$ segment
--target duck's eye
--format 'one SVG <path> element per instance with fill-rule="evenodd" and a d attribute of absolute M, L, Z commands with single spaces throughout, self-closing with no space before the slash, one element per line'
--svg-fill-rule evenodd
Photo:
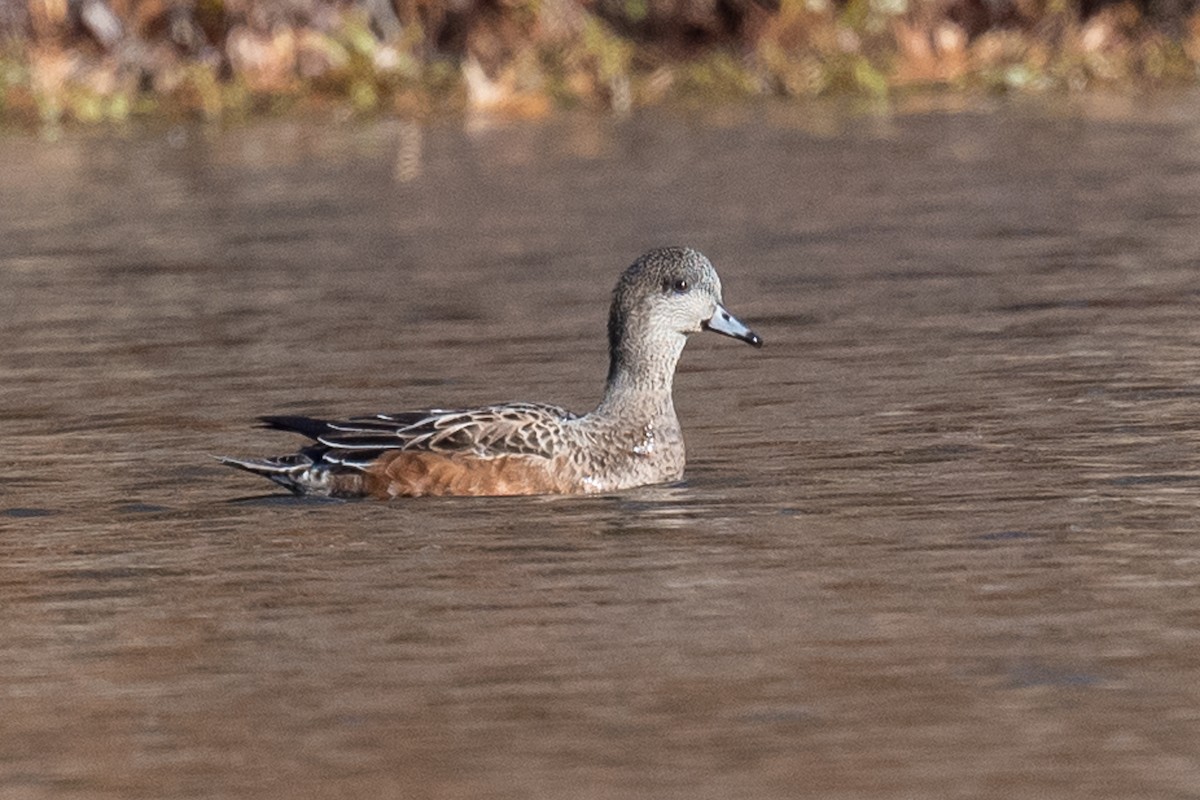
<path fill-rule="evenodd" d="M 690 287 L 688 281 L 685 279 L 679 278 L 681 279 L 668 280 L 664 282 L 664 289 L 680 294 L 687 292 Z"/>

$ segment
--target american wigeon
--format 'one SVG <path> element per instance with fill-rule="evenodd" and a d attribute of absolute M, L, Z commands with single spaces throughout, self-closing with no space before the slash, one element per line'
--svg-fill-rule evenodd
<path fill-rule="evenodd" d="M 300 433 L 316 441 L 293 455 L 261 459 L 222 458 L 223 463 L 262 475 L 298 494 L 382 498 L 428 495 L 501 495 L 605 492 L 677 480 L 684 474 L 685 448 L 672 400 L 672 380 L 688 334 L 708 329 L 761 347 L 762 339 L 723 307 L 720 279 L 707 257 L 689 248 L 662 248 L 643 255 L 623 273 L 615 289 L 608 324 L 610 364 L 604 395 L 595 411 L 579 416 L 557 406 L 533 403 L 508 403 L 467 410 L 430 409 L 333 421 L 291 416 L 261 417 L 266 427 Z"/>

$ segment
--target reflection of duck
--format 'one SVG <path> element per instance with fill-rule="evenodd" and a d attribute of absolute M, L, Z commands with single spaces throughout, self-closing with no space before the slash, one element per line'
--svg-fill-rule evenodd
<path fill-rule="evenodd" d="M 722 306 L 720 278 L 706 257 L 686 247 L 650 251 L 623 273 L 615 290 L 609 320 L 610 367 L 604 396 L 596 410 L 580 417 L 559 407 L 532 403 L 510 403 L 468 410 L 425 410 L 330 421 L 298 417 L 263 417 L 265 426 L 304 434 L 317 442 L 294 455 L 264 459 L 221 459 L 224 463 L 263 475 L 298 494 L 382 498 L 424 495 L 497 495 L 604 492 L 680 479 L 685 463 L 684 443 L 672 400 L 673 374 L 689 333 L 709 329 L 761 347 L 762 340 Z"/>

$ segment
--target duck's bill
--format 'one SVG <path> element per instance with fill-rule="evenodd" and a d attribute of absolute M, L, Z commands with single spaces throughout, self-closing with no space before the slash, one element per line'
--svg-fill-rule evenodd
<path fill-rule="evenodd" d="M 716 311 L 711 318 L 702 324 L 702 328 L 744 341 L 756 347 L 762 347 L 763 339 L 721 305 L 717 305 Z"/>

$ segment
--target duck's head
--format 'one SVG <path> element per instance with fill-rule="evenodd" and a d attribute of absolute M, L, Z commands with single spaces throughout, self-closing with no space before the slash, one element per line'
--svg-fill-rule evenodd
<path fill-rule="evenodd" d="M 653 342 L 665 340 L 681 347 L 685 336 L 703 330 L 709 330 L 742 340 L 756 347 L 762 347 L 763 340 L 723 306 L 721 281 L 710 261 L 702 254 L 690 248 L 672 247 L 652 250 L 641 257 L 623 273 L 615 290 L 609 322 L 610 347 L 615 357 L 635 341 L 637 347 L 653 346 Z"/>

